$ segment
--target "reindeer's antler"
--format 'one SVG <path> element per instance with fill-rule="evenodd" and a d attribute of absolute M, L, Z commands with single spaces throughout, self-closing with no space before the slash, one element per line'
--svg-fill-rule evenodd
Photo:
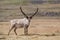
<path fill-rule="evenodd" d="M 20 9 L 23 15 L 27 18 L 28 16 L 23 12 L 21 6 Z"/>
<path fill-rule="evenodd" d="M 36 16 L 37 11 L 38 13 L 38 7 L 36 11 L 30 18 L 32 18 L 35 14 Z"/>

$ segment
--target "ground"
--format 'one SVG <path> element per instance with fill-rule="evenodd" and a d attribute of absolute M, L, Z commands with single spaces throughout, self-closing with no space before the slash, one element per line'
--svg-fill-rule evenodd
<path fill-rule="evenodd" d="M 28 35 L 24 35 L 24 31 L 23 28 L 21 28 L 17 29 L 17 31 L 18 35 L 15 35 L 13 31 L 13 29 L 8 37 L 8 35 L 7 35 L 9 30 L 11 27 L 9 22 L 0 22 L 0 40 L 60 40 L 60 19 L 46 19 L 48 18 L 44 19 L 42 18 L 40 19 L 32 19 L 31 23 L 29 27 L 29 33 L 28 31 L 29 34 Z"/>

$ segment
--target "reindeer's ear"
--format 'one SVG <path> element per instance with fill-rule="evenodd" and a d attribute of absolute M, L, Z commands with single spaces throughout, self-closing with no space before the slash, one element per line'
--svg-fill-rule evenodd
<path fill-rule="evenodd" d="M 32 19 L 32 17 L 29 18 Z"/>
<path fill-rule="evenodd" d="M 28 19 L 30 17 L 25 17 Z"/>

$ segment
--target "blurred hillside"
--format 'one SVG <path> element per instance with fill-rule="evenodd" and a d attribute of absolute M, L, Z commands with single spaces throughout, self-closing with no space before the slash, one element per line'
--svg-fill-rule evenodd
<path fill-rule="evenodd" d="M 59 5 L 60 1 L 58 0 L 0 0 L 0 19 L 1 23 L 3 21 L 8 21 L 15 18 L 17 19 L 18 18 L 23 18 L 24 17 L 20 11 L 19 7 L 22 6 L 24 12 L 29 16 L 33 14 L 36 10 L 37 6 L 39 9 L 39 10 L 35 17 L 36 18 L 60 18 L 60 3 Z"/>
<path fill-rule="evenodd" d="M 60 0 L 30 0 L 31 3 L 36 4 L 41 4 L 46 3 L 55 4 L 59 4 L 60 2 Z"/>

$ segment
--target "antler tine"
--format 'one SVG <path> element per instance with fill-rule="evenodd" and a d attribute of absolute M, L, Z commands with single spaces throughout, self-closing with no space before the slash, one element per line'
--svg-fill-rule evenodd
<path fill-rule="evenodd" d="M 27 18 L 28 16 L 23 12 L 21 6 L 20 9 L 23 15 Z"/>
<path fill-rule="evenodd" d="M 38 11 L 38 7 L 36 11 L 31 17 L 32 18 Z"/>

